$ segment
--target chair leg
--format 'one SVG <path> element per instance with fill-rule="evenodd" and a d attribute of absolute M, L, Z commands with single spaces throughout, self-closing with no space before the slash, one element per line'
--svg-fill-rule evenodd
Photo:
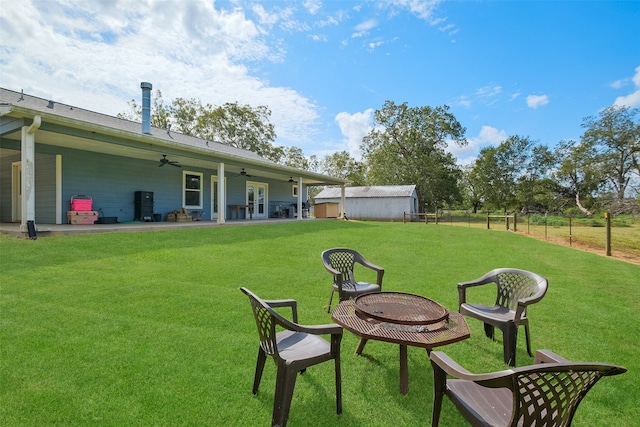
<path fill-rule="evenodd" d="M 333 288 L 330 296 L 329 305 L 328 303 L 327 313 L 330 313 L 330 310 L 331 306 L 334 293 L 334 292 Z"/>
<path fill-rule="evenodd" d="M 257 394 L 265 364 L 266 359 L 266 355 L 262 348 L 259 348 L 256 366 L 255 374 L 254 379 L 253 389 L 252 391 L 254 395 Z"/>
<path fill-rule="evenodd" d="M 341 373 L 341 369 L 340 358 L 339 353 L 335 360 L 335 370 L 336 392 L 336 414 L 342 414 L 342 396 Z"/>
<path fill-rule="evenodd" d="M 517 327 L 512 323 L 508 323 L 506 327 L 503 331 L 503 344 L 504 360 L 505 364 L 512 366 L 516 366 L 516 354 L 517 332 Z"/>
<path fill-rule="evenodd" d="M 490 325 L 491 324 L 484 323 L 484 325 L 485 335 L 489 338 L 493 340 L 494 340 L 494 326 Z"/>
<path fill-rule="evenodd" d="M 434 375 L 434 395 L 432 415 L 432 427 L 438 427 L 443 397 L 446 389 L 446 374 L 443 370 L 432 363 L 433 367 Z"/>
<path fill-rule="evenodd" d="M 287 423 L 288 418 L 297 376 L 297 370 L 278 365 L 278 369 L 276 383 L 276 389 L 274 399 L 274 407 L 272 417 L 272 426 L 285 427 Z"/>
<path fill-rule="evenodd" d="M 526 343 L 527 347 L 527 351 L 530 357 L 533 357 L 530 341 L 530 333 L 528 323 L 525 323 L 524 325 L 525 329 Z"/>

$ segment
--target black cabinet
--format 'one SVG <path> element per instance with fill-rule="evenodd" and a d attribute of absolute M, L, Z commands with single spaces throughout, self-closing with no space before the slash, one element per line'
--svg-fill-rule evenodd
<path fill-rule="evenodd" d="M 154 221 L 153 213 L 154 215 L 154 209 L 153 192 L 141 191 L 135 191 L 135 198 L 134 202 L 135 206 L 135 211 L 134 221 Z"/>

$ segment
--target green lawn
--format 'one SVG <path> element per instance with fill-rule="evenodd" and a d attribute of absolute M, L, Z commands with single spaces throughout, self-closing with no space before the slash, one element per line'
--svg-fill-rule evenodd
<path fill-rule="evenodd" d="M 633 425 L 639 420 L 640 380 L 640 266 L 502 231 L 412 223 L 309 221 L 305 222 L 137 233 L 112 233 L 40 238 L 34 242 L 0 235 L 0 426 L 88 425 L 113 426 L 146 425 L 225 425 L 264 426 L 270 423 L 275 375 L 275 365 L 268 363 L 258 396 L 250 394 L 257 349 L 257 335 L 248 300 L 238 289 L 244 285 L 264 298 L 297 298 L 301 323 L 318 324 L 331 321 L 325 310 L 330 291 L 330 277 L 321 265 L 320 254 L 326 248 L 344 246 L 357 249 L 373 262 L 386 268 L 384 289 L 425 295 L 454 310 L 457 306 L 456 282 L 475 278 L 496 267 L 512 267 L 532 270 L 550 279 L 548 296 L 529 311 L 533 349 L 550 349 L 572 360 L 610 362 L 625 366 L 630 372 L 600 381 L 582 403 L 574 421 L 574 426 Z M 424 349 L 409 348 L 409 394 L 403 397 L 398 390 L 398 346 L 369 341 L 361 358 L 353 354 L 358 338 L 345 331 L 342 347 L 344 413 L 336 416 L 332 363 L 315 366 L 298 378 L 289 420 L 289 426 L 410 426 L 430 425 L 432 398 L 432 370 Z M 471 339 L 441 348 L 470 371 L 483 372 L 503 369 L 501 336 L 496 343 L 484 338 L 481 323 L 470 319 Z M 444 400 L 442 426 L 466 426 L 450 402 Z M 518 367 L 530 363 L 521 333 L 518 345 Z"/>

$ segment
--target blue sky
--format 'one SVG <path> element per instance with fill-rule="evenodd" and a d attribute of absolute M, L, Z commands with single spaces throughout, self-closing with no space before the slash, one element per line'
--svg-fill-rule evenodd
<path fill-rule="evenodd" d="M 161 1 L 93 0 L 0 0 L 0 86 L 111 115 L 128 110 L 128 100 L 140 100 L 140 81 L 149 81 L 169 101 L 177 97 L 194 98 L 217 105 L 227 102 L 269 106 L 278 137 L 275 144 L 300 147 L 306 155 L 321 156 L 345 149 L 358 159 L 360 141 L 372 127 L 373 112 L 387 100 L 417 106 L 448 106 L 467 131 L 468 148 L 450 147 L 461 164 L 472 162 L 481 147 L 498 144 L 511 135 L 527 136 L 549 146 L 566 139 L 580 139 L 582 120 L 613 104 L 640 107 L 640 1 L 428 1 L 406 0 L 372 1 L 247 1 L 175 0 Z"/>

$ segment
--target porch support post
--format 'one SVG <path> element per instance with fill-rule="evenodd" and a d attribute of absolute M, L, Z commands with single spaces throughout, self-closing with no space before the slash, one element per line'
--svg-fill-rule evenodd
<path fill-rule="evenodd" d="M 223 162 L 220 162 L 218 166 L 218 180 L 217 184 L 218 188 L 218 207 L 217 224 L 224 224 L 227 210 L 225 204 L 226 197 L 225 190 L 225 166 Z"/>
<path fill-rule="evenodd" d="M 346 189 L 345 191 L 345 187 L 344 183 L 341 187 L 341 211 L 340 218 L 343 219 L 345 218 L 345 203 L 346 197 L 345 198 Z"/>
<path fill-rule="evenodd" d="M 62 224 L 63 213 L 62 208 L 62 155 L 56 155 L 56 224 Z"/>
<path fill-rule="evenodd" d="M 35 226 L 35 133 L 39 128 L 41 124 L 41 116 L 37 115 L 33 118 L 33 123 L 29 126 L 23 126 L 21 136 L 21 161 L 22 167 L 21 186 L 22 198 L 20 231 L 24 232 L 28 232 L 28 221 L 34 221 Z"/>
<path fill-rule="evenodd" d="M 298 177 L 298 187 L 297 208 L 297 212 L 298 212 L 297 216 L 297 220 L 300 221 L 302 220 L 302 177 Z"/>

